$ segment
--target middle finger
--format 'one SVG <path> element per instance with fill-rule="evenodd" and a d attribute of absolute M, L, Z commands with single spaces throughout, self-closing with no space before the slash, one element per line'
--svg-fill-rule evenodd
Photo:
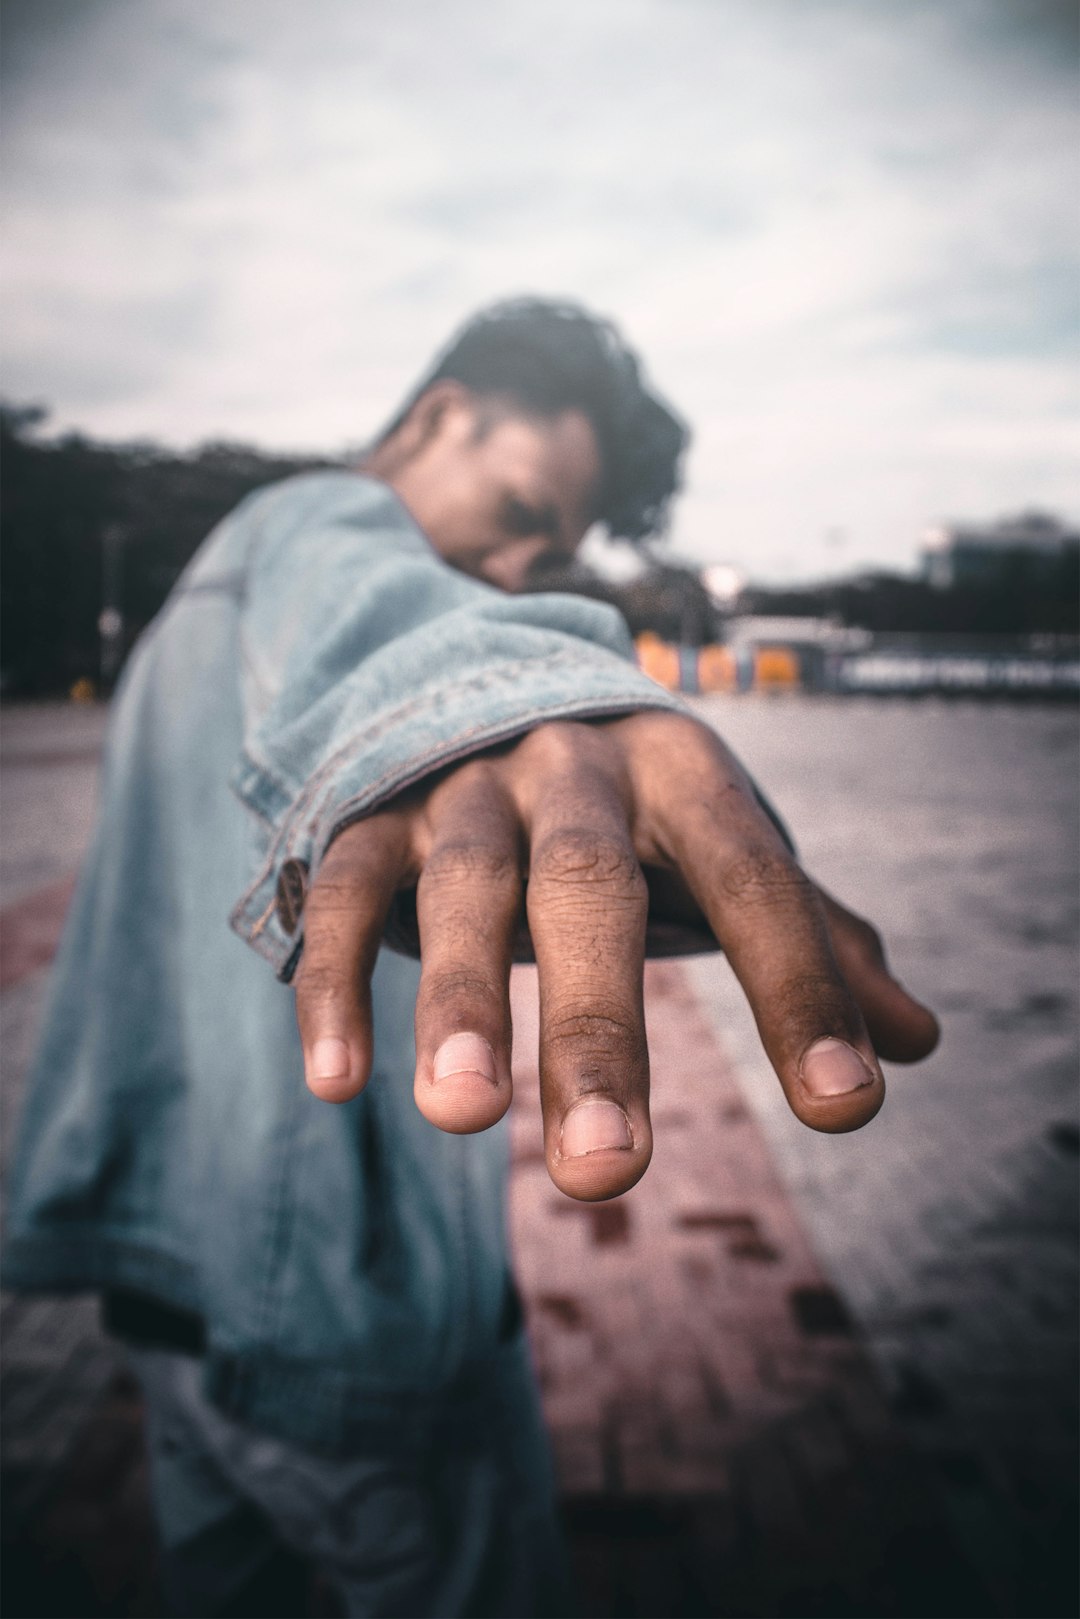
<path fill-rule="evenodd" d="M 602 772 L 578 767 L 570 774 L 548 778 L 543 799 L 530 815 L 530 864 L 526 907 L 540 984 L 540 1070 L 547 1164 L 553 1181 L 565 1192 L 581 1200 L 613 1197 L 633 1186 L 648 1166 L 652 1145 L 648 1105 L 649 1073 L 642 990 L 648 894 L 618 791 Z"/>

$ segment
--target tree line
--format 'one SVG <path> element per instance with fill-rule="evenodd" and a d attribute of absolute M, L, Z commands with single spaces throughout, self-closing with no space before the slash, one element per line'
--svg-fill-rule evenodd
<path fill-rule="evenodd" d="M 48 438 L 42 432 L 48 414 L 41 408 L 4 406 L 0 411 L 0 662 L 7 691 L 39 696 L 67 691 L 76 679 L 100 680 L 100 615 L 107 606 L 120 613 L 120 654 L 124 654 L 161 605 L 180 572 L 215 523 L 252 489 L 292 473 L 334 463 L 327 459 L 271 455 L 242 444 L 210 442 L 187 454 L 149 442 L 104 445 L 76 432 Z"/>

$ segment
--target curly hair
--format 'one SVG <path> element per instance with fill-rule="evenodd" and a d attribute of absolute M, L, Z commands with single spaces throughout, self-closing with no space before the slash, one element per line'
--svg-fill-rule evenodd
<path fill-rule="evenodd" d="M 680 461 L 690 437 L 686 424 L 644 383 L 639 358 L 628 348 L 612 323 L 568 302 L 520 296 L 483 309 L 460 328 L 380 438 L 385 440 L 403 423 L 418 400 L 435 382 L 451 378 L 481 397 L 508 399 L 525 413 L 549 418 L 571 408 L 584 412 L 596 434 L 604 468 L 595 517 L 615 536 L 637 544 L 664 531 L 672 498 L 680 486 Z"/>

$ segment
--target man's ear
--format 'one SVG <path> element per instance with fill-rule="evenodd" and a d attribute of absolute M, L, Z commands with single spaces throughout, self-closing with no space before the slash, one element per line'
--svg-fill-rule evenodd
<path fill-rule="evenodd" d="M 403 458 L 408 458 L 420 452 L 441 432 L 454 414 L 473 416 L 477 410 L 474 395 L 462 384 L 452 379 L 444 378 L 432 383 L 415 402 L 398 431 L 399 445 Z"/>

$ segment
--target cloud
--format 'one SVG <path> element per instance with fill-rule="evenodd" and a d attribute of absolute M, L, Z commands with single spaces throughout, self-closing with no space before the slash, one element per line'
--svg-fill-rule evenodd
<path fill-rule="evenodd" d="M 481 302 L 519 289 L 575 295 L 619 320 L 698 433 L 677 535 L 680 548 L 768 572 L 908 559 L 927 519 L 1036 502 L 1069 507 L 1067 424 L 1073 389 L 1076 133 L 1068 7 L 975 0 L 883 6 L 839 0 L 509 0 L 497 10 L 479 0 L 323 1 L 239 0 L 211 9 L 194 0 L 52 0 L 48 6 L 5 6 L 7 243 L 4 250 L 6 386 L 12 396 L 50 397 L 61 420 L 109 435 L 250 435 L 271 443 L 326 448 L 376 429 L 459 319 Z M 842 554 L 821 535 L 840 526 L 849 536 Z"/>

